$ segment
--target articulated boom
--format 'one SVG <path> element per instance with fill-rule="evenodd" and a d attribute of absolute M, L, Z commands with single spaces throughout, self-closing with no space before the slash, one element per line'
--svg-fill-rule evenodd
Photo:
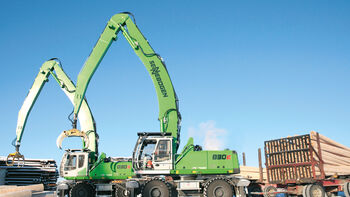
<path fill-rule="evenodd" d="M 77 82 L 77 88 L 74 100 L 75 106 L 74 113 L 75 121 L 80 109 L 81 104 L 86 92 L 89 82 L 111 44 L 112 42 L 117 40 L 117 34 L 121 32 L 145 66 L 151 77 L 155 87 L 159 103 L 159 118 L 161 127 L 160 129 L 162 133 L 171 133 L 174 139 L 176 149 L 177 149 L 179 142 L 181 116 L 178 110 L 178 100 L 165 65 L 160 56 L 156 53 L 154 51 L 148 42 L 142 34 L 136 25 L 131 19 L 129 13 L 121 13 L 113 16 L 108 22 L 104 30 L 79 74 Z"/>
<path fill-rule="evenodd" d="M 117 196 L 125 196 L 129 189 L 143 196 L 160 197 L 166 197 L 181 191 L 181 196 L 190 196 L 186 194 L 202 194 L 206 197 L 212 197 L 215 189 L 215 196 L 222 196 L 226 197 L 233 196 L 233 188 L 238 188 L 242 191 L 249 181 L 243 184 L 242 180 L 233 175 L 239 173 L 239 166 L 237 152 L 230 150 L 204 150 L 199 146 L 195 146 L 191 137 L 181 153 L 177 155 L 180 139 L 180 126 L 181 118 L 178 106 L 178 100 L 172 83 L 162 58 L 154 51 L 131 18 L 129 13 L 122 13 L 113 16 L 109 21 L 78 76 L 77 85 L 74 101 L 74 111 L 73 130 L 76 129 L 77 117 L 89 83 L 93 75 L 113 41 L 117 40 L 117 35 L 121 32 L 145 66 L 151 77 L 156 90 L 159 106 L 160 132 L 138 133 L 138 137 L 131 160 L 113 160 L 102 154 L 96 162 L 91 165 L 86 165 L 86 159 L 90 157 L 87 152 L 81 153 L 77 152 L 65 155 L 63 160 L 66 165 L 62 166 L 67 179 L 75 180 L 77 184 L 71 189 L 71 193 L 79 193 L 83 186 L 87 192 L 93 190 L 89 183 L 95 184 L 97 195 L 113 192 Z M 91 180 L 91 182 L 80 182 L 76 180 Z M 245 193 L 237 192 L 236 196 Z M 70 186 L 62 186 L 63 189 Z"/>
<path fill-rule="evenodd" d="M 8 159 L 16 159 L 16 157 L 20 156 L 19 149 L 27 119 L 29 115 L 31 110 L 35 103 L 41 91 L 48 79 L 50 75 L 55 79 L 61 88 L 73 104 L 75 89 L 75 84 L 71 81 L 62 68 L 59 63 L 53 59 L 48 61 L 47 61 L 42 65 L 38 74 L 31 88 L 28 93 L 20 110 L 18 116 L 16 132 L 16 152 L 9 155 Z M 79 119 L 81 124 L 81 128 L 86 135 L 84 142 L 84 148 L 96 153 L 97 155 L 97 147 L 95 123 L 89 107 L 85 99 L 82 103 L 82 113 L 79 114 Z"/>

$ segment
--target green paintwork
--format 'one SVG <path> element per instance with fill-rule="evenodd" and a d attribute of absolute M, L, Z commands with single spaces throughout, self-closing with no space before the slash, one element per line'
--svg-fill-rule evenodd
<path fill-rule="evenodd" d="M 117 40 L 117 34 L 121 31 L 123 36 L 125 37 L 137 55 L 141 60 L 145 66 L 151 77 L 155 87 L 159 103 L 159 117 L 161 128 L 160 127 L 161 132 L 170 132 L 178 145 L 179 141 L 179 133 L 180 115 L 178 111 L 176 95 L 171 81 L 165 65 L 160 57 L 154 51 L 136 25 L 130 18 L 128 14 L 115 14 L 108 22 L 104 30 L 78 76 L 77 83 L 77 88 L 74 100 L 74 117 L 78 114 L 89 83 L 93 75 L 113 41 Z"/>
<path fill-rule="evenodd" d="M 236 173 L 239 169 L 238 160 L 237 154 L 229 150 L 219 151 L 192 151 L 194 150 L 188 152 L 184 157 L 176 162 L 175 169 L 172 173 L 177 174 L 231 174 L 235 171 Z"/>
<path fill-rule="evenodd" d="M 78 76 L 76 93 L 74 99 L 74 115 L 75 119 L 79 113 L 81 105 L 90 81 L 92 77 L 112 43 L 117 40 L 117 36 L 120 31 L 124 36 L 136 54 L 141 60 L 152 79 L 156 91 L 159 104 L 159 109 L 160 131 L 164 133 L 171 133 L 173 145 L 173 153 L 175 157 L 174 166 L 173 170 L 171 170 L 171 174 L 233 174 L 239 172 L 239 166 L 237 154 L 231 150 L 219 151 L 194 151 L 193 138 L 190 138 L 184 149 L 180 154 L 176 155 L 179 143 L 180 135 L 180 126 L 181 117 L 178 108 L 178 100 L 165 65 L 160 56 L 156 54 L 138 28 L 127 14 L 122 13 L 113 16 L 108 22 L 104 30 L 90 54 Z M 119 165 L 112 162 L 105 162 L 105 155 L 101 153 L 101 156 L 91 169 L 89 175 L 89 179 L 111 179 L 126 178 L 133 175 L 132 169 L 119 173 L 115 166 Z M 214 155 L 225 155 L 225 159 L 214 159 Z"/>
<path fill-rule="evenodd" d="M 103 162 L 101 163 L 89 173 L 90 177 L 92 177 L 92 179 L 125 179 L 130 178 L 135 175 L 134 174 L 132 168 L 132 163 L 131 161 L 125 162 L 126 161 L 123 161 L 119 162 Z"/>
<path fill-rule="evenodd" d="M 229 150 L 212 151 L 204 150 L 194 150 L 193 137 L 190 137 L 187 143 L 180 154 L 177 154 L 175 158 L 175 169 L 170 172 L 173 174 L 231 174 L 239 172 L 239 163 L 237 153 L 233 151 Z"/>
<path fill-rule="evenodd" d="M 54 60 L 49 60 L 44 63 L 41 67 L 39 72 L 35 79 L 34 83 L 29 91 L 19 112 L 18 116 L 16 134 L 16 143 L 19 147 L 24 131 L 24 130 L 29 114 L 46 82 L 47 82 L 50 75 L 54 78 L 59 85 L 61 89 L 67 96 L 73 104 L 74 97 L 74 93 L 76 89 L 75 85 L 67 75 L 59 64 L 59 63 Z M 97 152 L 96 137 L 95 130 L 95 123 L 89 107 L 85 99 L 82 102 L 82 112 L 79 116 L 79 122 L 80 120 L 82 130 L 91 133 L 88 135 L 89 139 L 89 144 L 87 145 L 83 144 L 83 148 L 87 148 L 93 152 Z"/>
<path fill-rule="evenodd" d="M 77 173 L 77 176 L 71 177 L 65 176 L 64 178 L 68 180 L 90 180 L 88 179 L 95 180 L 120 180 L 120 179 L 124 180 L 131 177 L 135 176 L 135 175 L 132 169 L 132 162 L 130 161 L 121 161 L 113 162 L 108 160 L 104 160 L 106 159 L 106 154 L 102 152 L 97 161 L 96 161 L 88 172 L 86 168 L 84 168 Z"/>

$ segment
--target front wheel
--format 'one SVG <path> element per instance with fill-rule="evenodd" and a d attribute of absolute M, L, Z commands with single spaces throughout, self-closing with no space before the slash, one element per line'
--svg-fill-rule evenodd
<path fill-rule="evenodd" d="M 343 187 L 343 190 L 346 197 L 350 197 L 350 182 L 346 182 Z"/>
<path fill-rule="evenodd" d="M 90 185 L 86 183 L 80 183 L 75 185 L 74 185 L 72 189 L 70 191 L 70 197 L 93 197 L 95 196 L 95 192 L 93 187 Z"/>
<path fill-rule="evenodd" d="M 215 179 L 208 183 L 209 184 L 205 187 L 204 196 L 207 197 L 231 197 L 233 196 L 233 192 L 232 187 L 227 181 L 219 179 Z"/>
<path fill-rule="evenodd" d="M 169 188 L 168 187 L 165 182 L 158 180 L 151 180 L 153 181 L 149 181 L 144 187 L 142 191 L 142 197 L 169 197 L 171 193 Z"/>

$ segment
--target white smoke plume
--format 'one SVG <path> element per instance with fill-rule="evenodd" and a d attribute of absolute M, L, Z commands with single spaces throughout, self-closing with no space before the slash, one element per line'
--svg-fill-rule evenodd
<path fill-rule="evenodd" d="M 189 130 L 189 136 L 194 137 L 196 142 L 194 143 L 197 144 L 198 142 L 198 137 L 202 140 L 203 148 L 206 150 L 220 150 L 224 149 L 225 145 L 225 137 L 227 136 L 227 132 L 225 129 L 217 128 L 216 127 L 216 122 L 211 120 L 208 120 L 210 121 L 200 123 L 198 127 L 199 128 L 190 127 Z"/>

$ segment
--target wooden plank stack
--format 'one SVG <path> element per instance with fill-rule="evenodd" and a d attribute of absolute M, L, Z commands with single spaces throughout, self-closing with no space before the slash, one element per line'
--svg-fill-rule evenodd
<path fill-rule="evenodd" d="M 240 166 L 240 174 L 238 174 L 238 175 L 250 180 L 259 180 L 260 178 L 259 172 L 259 168 L 258 167 L 244 166 Z M 266 174 L 266 168 L 263 168 L 263 182 L 265 182 L 267 177 Z"/>
<path fill-rule="evenodd" d="M 290 137 L 271 140 L 264 142 L 265 155 L 267 171 L 268 181 L 269 183 L 278 184 L 310 182 L 311 180 L 316 178 L 313 173 L 313 166 L 319 165 L 311 158 L 313 152 L 310 146 L 310 135 L 303 135 Z"/>
<path fill-rule="evenodd" d="M 323 179 L 322 171 L 324 171 L 325 178 L 336 175 L 350 177 L 350 148 L 339 143 L 312 130 L 309 134 L 289 137 L 266 141 L 265 142 L 265 163 L 267 168 L 263 168 L 263 182 L 282 184 L 289 182 L 300 183 L 306 183 L 311 182 L 315 179 Z M 240 166 L 241 171 L 239 175 L 247 179 L 259 181 L 260 176 L 258 167 Z"/>
<path fill-rule="evenodd" d="M 324 163 L 324 168 L 325 174 L 326 176 L 341 175 L 350 175 L 350 148 L 343 145 L 320 134 L 319 134 L 321 154 L 322 159 Z M 315 150 L 318 152 L 317 134 L 315 131 L 311 131 L 310 134 L 311 139 L 311 143 Z M 320 173 L 317 168 L 317 173 Z M 318 160 L 317 156 L 315 159 Z"/>

